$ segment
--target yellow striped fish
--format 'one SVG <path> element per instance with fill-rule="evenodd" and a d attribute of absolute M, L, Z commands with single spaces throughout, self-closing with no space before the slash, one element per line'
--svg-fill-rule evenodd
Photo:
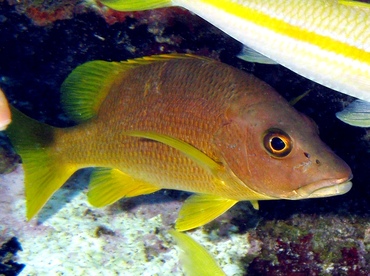
<path fill-rule="evenodd" d="M 244 58 L 250 61 L 267 63 L 272 60 L 307 78 L 330 88 L 366 101 L 365 114 L 370 108 L 370 82 L 370 4 L 353 1 L 323 0 L 165 0 L 103 0 L 102 3 L 114 9 L 123 11 L 142 10 L 170 6 L 179 6 L 187 9 L 205 19 L 254 51 L 247 50 L 244 54 Z M 364 125 L 368 123 L 361 122 L 356 124 Z M 345 114 L 339 114 L 345 120 Z"/>

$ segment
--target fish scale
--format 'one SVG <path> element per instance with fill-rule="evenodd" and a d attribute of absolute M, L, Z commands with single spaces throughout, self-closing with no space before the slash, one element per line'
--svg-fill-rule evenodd
<path fill-rule="evenodd" d="M 173 97 L 173 87 L 161 88 L 161 95 L 157 97 L 156 89 L 142 97 L 137 97 L 138 91 L 143 91 L 146 83 L 141 80 L 150 76 L 147 81 L 156 83 L 161 86 L 159 80 L 167 78 L 161 73 L 157 71 L 163 64 L 156 64 L 149 68 L 140 68 L 134 69 L 122 79 L 117 89 L 112 88 L 110 98 L 103 103 L 96 121 L 89 122 L 87 127 L 77 126 L 74 131 L 61 132 L 61 142 L 55 142 L 67 146 L 61 151 L 71 154 L 68 162 L 94 165 L 99 166 L 114 166 L 127 173 L 152 182 L 164 188 L 170 188 L 174 186 L 182 186 L 186 183 L 192 185 L 189 189 L 198 192 L 205 192 L 203 188 L 212 183 L 212 177 L 188 158 L 171 148 L 162 144 L 151 141 L 143 143 L 134 138 L 120 134 L 126 130 L 135 129 L 144 130 L 153 130 L 186 140 L 212 157 L 216 156 L 209 142 L 211 137 L 210 133 L 214 133 L 220 125 L 217 121 L 212 124 L 207 123 L 206 117 L 212 117 L 212 110 L 220 110 L 219 105 L 208 101 L 206 106 L 202 105 L 202 101 L 197 100 L 202 98 L 201 92 L 208 92 L 200 88 L 204 82 L 197 73 L 190 75 L 184 80 L 183 74 L 185 66 L 177 68 L 176 64 L 168 66 L 167 72 L 180 71 L 171 76 L 175 83 L 181 83 L 176 92 L 177 97 Z M 156 107 L 146 108 L 146 117 L 140 116 L 143 108 L 154 102 Z M 194 91 L 187 91 L 188 85 L 182 88 L 183 83 L 195 84 Z M 190 100 L 176 100 L 182 99 L 181 94 L 189 94 L 193 104 L 189 105 Z M 152 181 L 156 171 L 162 171 L 160 179 Z M 83 139 L 72 145 L 67 141 L 75 140 L 75 136 Z M 125 86 L 127 82 L 131 82 L 131 89 L 127 90 Z M 167 168 L 166 163 L 171 160 L 172 169 Z M 112 160 L 118 160 L 121 165 L 113 164 Z M 200 90 L 198 95 L 194 96 L 196 90 Z M 182 116 L 175 116 L 181 111 Z M 132 76 L 140 76 L 137 80 Z M 101 133 L 109 133 L 109 135 L 101 135 Z M 217 89 L 211 89 L 208 91 L 217 91 Z M 85 151 L 89 154 L 79 154 Z M 176 75 L 181 76 L 178 81 Z M 106 110 L 113 110 L 113 114 Z M 91 131 L 93 126 L 97 130 Z M 158 72 L 156 75 L 150 72 Z M 75 148 L 81 149 L 77 152 Z M 123 110 L 119 106 L 124 106 Z M 93 156 L 93 160 L 88 158 Z"/>

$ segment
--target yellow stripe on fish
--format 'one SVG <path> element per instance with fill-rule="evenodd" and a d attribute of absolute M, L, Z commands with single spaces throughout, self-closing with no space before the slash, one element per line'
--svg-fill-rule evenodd
<path fill-rule="evenodd" d="M 365 100 L 370 102 L 370 4 L 353 1 L 321 0 L 190 0 L 157 1 L 139 0 L 134 1 L 116 0 L 103 0 L 102 3 L 117 10 L 139 10 L 172 5 L 183 7 L 198 15 L 257 52 L 283 65 L 297 73 L 323 85 L 343 93 Z M 266 62 L 266 58 L 256 58 L 247 51 L 247 55 L 240 55 L 244 59 L 255 62 Z"/>
<path fill-rule="evenodd" d="M 258 200 L 282 199 L 297 199 L 340 195 L 351 189 L 351 171 L 347 164 L 332 152 L 318 137 L 316 126 L 308 119 L 297 111 L 267 84 L 248 74 L 222 63 L 203 57 L 175 54 L 149 57 L 119 62 L 91 61 L 76 68 L 62 84 L 62 98 L 64 107 L 69 116 L 80 123 L 76 126 L 62 129 L 49 126 L 31 119 L 12 108 L 13 121 L 7 129 L 7 133 L 17 152 L 21 156 L 25 173 L 25 183 L 27 219 L 34 217 L 49 199 L 68 179 L 77 170 L 87 167 L 96 167 L 90 178 L 88 201 L 97 208 L 109 205 L 122 198 L 151 193 L 163 189 L 183 190 L 196 193 L 185 201 L 176 223 L 176 230 L 184 231 L 203 225 L 216 218 L 241 200 L 248 200 L 258 209 Z"/>

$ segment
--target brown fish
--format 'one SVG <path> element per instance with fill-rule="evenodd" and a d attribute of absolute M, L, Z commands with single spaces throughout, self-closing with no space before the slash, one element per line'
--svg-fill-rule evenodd
<path fill-rule="evenodd" d="M 24 161 L 27 205 L 27 218 L 31 219 L 76 170 L 87 167 L 98 167 L 92 175 L 88 194 L 89 202 L 95 206 L 105 206 L 121 198 L 150 193 L 162 189 L 172 189 L 188 191 L 196 193 L 185 202 L 176 224 L 177 230 L 187 230 L 204 224 L 219 216 L 239 201 L 249 200 L 257 207 L 257 200 L 278 199 L 299 199 L 331 196 L 346 193 L 351 187 L 351 171 L 347 164 L 330 150 L 318 137 L 317 129 L 313 122 L 290 106 L 273 88 L 249 74 L 211 59 L 187 55 L 162 55 L 120 62 L 92 61 L 77 67 L 62 84 L 62 95 L 66 111 L 81 124 L 74 127 L 62 129 L 52 127 L 36 122 L 14 110 L 14 121 L 8 129 L 9 138 Z"/>

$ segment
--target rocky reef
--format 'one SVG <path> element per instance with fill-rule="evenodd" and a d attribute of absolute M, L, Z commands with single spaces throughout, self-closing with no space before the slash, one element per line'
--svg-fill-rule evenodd
<path fill-rule="evenodd" d="M 251 73 L 270 84 L 288 100 L 311 91 L 294 106 L 300 111 L 313 118 L 319 128 L 322 139 L 351 166 L 354 176 L 352 190 L 344 196 L 300 201 L 280 201 L 260 202 L 260 211 L 253 210 L 247 202 L 241 203 L 217 220 L 189 234 L 206 246 L 229 275 L 370 275 L 370 169 L 370 135 L 367 129 L 357 128 L 346 125 L 335 118 L 335 113 L 354 99 L 312 82 L 278 65 L 262 65 L 241 61 L 236 56 L 242 48 L 240 44 L 200 18 L 180 8 L 159 9 L 152 11 L 125 13 L 115 12 L 94 1 L 0 1 L 0 35 L 2 42 L 0 46 L 0 85 L 11 103 L 30 116 L 56 126 L 69 126 L 74 124 L 63 112 L 60 106 L 59 87 L 68 74 L 79 64 L 96 59 L 118 61 L 136 57 L 173 52 L 198 54 L 216 59 Z M 0 134 L 0 181 L 0 241 L 3 243 L 15 236 L 22 242 L 23 251 L 18 253 L 28 275 L 34 275 L 42 269 L 77 275 L 96 270 L 94 262 L 110 272 L 127 269 L 128 276 L 143 272 L 132 268 L 142 266 L 147 273 L 148 265 L 154 269 L 146 275 L 182 275 L 171 240 L 166 233 L 175 219 L 177 211 L 185 197 L 185 193 L 168 191 L 118 203 L 104 210 L 95 210 L 86 204 L 86 180 L 85 171 L 77 182 L 69 182 L 46 208 L 37 221 L 25 223 L 22 183 L 23 174 L 17 157 L 11 149 L 5 135 Z M 72 265 L 66 262 L 84 255 L 93 257 Z M 13 266 L 14 276 L 22 270 L 22 265 Z M 50 249 L 56 253 L 51 260 L 44 261 L 45 256 L 53 254 Z M 33 241 L 37 237 L 37 251 Z"/>

